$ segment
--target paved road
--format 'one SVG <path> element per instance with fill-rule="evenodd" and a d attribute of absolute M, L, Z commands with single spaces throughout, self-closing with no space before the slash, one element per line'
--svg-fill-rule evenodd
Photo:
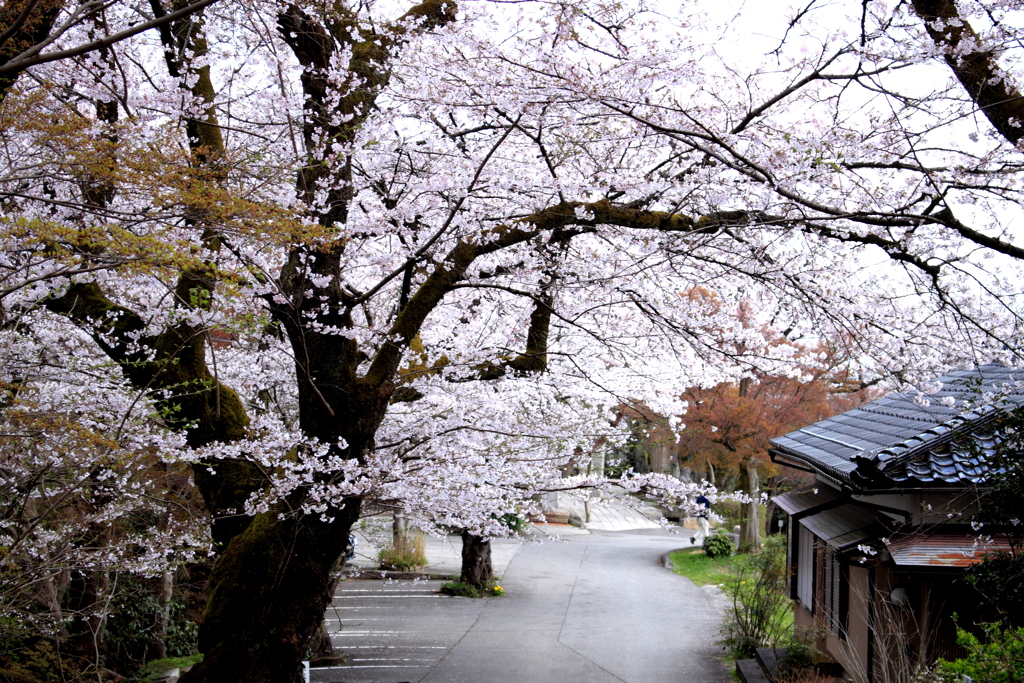
<path fill-rule="evenodd" d="M 479 600 L 444 597 L 434 593 L 440 582 L 396 583 L 351 580 L 341 584 L 329 616 L 335 645 L 350 657 L 344 666 L 313 670 L 313 682 L 380 683 L 729 683 L 731 678 L 719 659 L 714 642 L 725 600 L 715 590 L 699 588 L 661 566 L 660 559 L 664 552 L 684 545 L 689 540 L 657 529 L 572 535 L 562 541 L 524 544 L 508 564 L 502 583 L 506 596 Z"/>

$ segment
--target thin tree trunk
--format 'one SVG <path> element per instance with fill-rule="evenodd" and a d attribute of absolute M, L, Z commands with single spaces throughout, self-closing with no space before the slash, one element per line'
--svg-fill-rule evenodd
<path fill-rule="evenodd" d="M 752 498 L 749 503 L 744 504 L 744 516 L 742 524 L 739 547 L 743 552 L 751 552 L 759 550 L 761 546 L 761 540 L 759 516 L 759 480 L 756 460 L 750 459 L 744 463 L 745 492 Z"/>
<path fill-rule="evenodd" d="M 174 575 L 172 571 L 164 571 L 161 575 L 156 593 L 158 605 L 154 630 L 153 655 L 150 659 L 167 659 L 168 653 L 166 644 L 167 630 L 170 619 L 170 604 L 173 593 Z"/>
<path fill-rule="evenodd" d="M 392 533 L 393 531 L 393 547 L 398 558 L 404 558 L 410 547 L 409 537 L 405 515 L 401 511 L 396 511 L 393 518 Z"/>
<path fill-rule="evenodd" d="M 89 614 L 87 622 L 89 635 L 97 663 L 107 655 L 105 637 L 105 627 L 107 619 L 108 605 L 106 604 L 111 590 L 109 573 L 104 571 L 88 572 L 83 603 Z"/>
<path fill-rule="evenodd" d="M 26 575 L 37 574 L 39 578 L 34 584 L 34 601 L 49 612 L 53 623 L 60 624 L 63 619 L 62 609 L 60 599 L 60 591 L 55 581 L 46 556 L 41 557 L 35 557 L 25 551 L 20 554 L 22 568 Z M 25 497 L 23 510 L 25 519 L 34 521 L 39 514 L 34 490 L 28 492 Z"/>
<path fill-rule="evenodd" d="M 774 526 L 776 506 L 774 502 L 773 503 L 770 498 L 766 505 L 765 522 L 765 535 L 768 536 L 772 535 L 778 532 L 778 529 Z"/>

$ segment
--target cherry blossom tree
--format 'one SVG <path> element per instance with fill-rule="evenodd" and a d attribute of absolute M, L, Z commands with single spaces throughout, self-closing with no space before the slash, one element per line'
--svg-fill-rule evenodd
<path fill-rule="evenodd" d="M 2 55 L 2 313 L 11 357 L 3 381 L 39 395 L 59 414 L 86 386 L 113 398 L 73 413 L 132 461 L 186 464 L 207 511 L 215 561 L 199 640 L 204 659 L 187 681 L 291 681 L 321 619 L 346 538 L 364 500 L 391 501 L 424 523 L 467 528 L 483 537 L 506 532 L 500 520 L 544 488 L 601 485 L 589 479 L 555 481 L 558 468 L 600 439 L 621 437 L 608 419 L 611 408 L 636 400 L 664 415 L 680 415 L 679 386 L 713 386 L 745 376 L 800 374 L 793 344 L 772 344 L 760 330 L 768 326 L 788 340 L 844 339 L 859 374 L 913 379 L 952 362 L 1017 354 L 1020 333 L 1019 248 L 1013 234 L 1020 182 L 1016 111 L 994 103 L 1019 100 L 1010 66 L 1017 46 L 1013 4 L 863 2 L 849 18 L 811 5 L 794 14 L 767 55 L 744 52 L 697 5 L 672 10 L 606 2 L 361 4 L 246 0 L 164 5 L 156 0 L 145 6 L 111 4 L 84 16 L 80 7 L 30 2 L 0 17 L 0 44 L 33 17 L 34 35 Z M 622 482 L 633 490 L 656 488 L 689 502 L 698 488 L 651 474 Z M 119 482 L 117 497 L 146 490 L 146 467 Z M 10 369 L 41 356 L 45 374 L 17 375 Z M 759 325 L 743 325 L 733 314 L 742 301 Z M 699 286 L 722 304 L 688 295 Z"/>

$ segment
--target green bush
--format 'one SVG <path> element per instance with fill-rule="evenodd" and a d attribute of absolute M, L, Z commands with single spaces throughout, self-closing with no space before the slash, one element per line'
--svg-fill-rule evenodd
<path fill-rule="evenodd" d="M 780 534 L 768 538 L 761 553 L 749 556 L 745 563 L 737 565 L 737 573 L 734 580 L 726 584 L 725 591 L 731 599 L 732 604 L 722 629 L 723 644 L 735 658 L 752 657 L 757 647 L 777 647 L 789 638 L 790 608 L 786 584 L 785 540 Z"/>
<path fill-rule="evenodd" d="M 813 674 L 816 662 L 822 659 L 822 654 L 814 647 L 813 641 L 822 634 L 813 629 L 794 629 L 796 630 L 781 642 L 773 673 L 773 677 L 777 680 L 791 680 L 798 679 L 803 676 Z"/>
<path fill-rule="evenodd" d="M 730 530 L 736 525 L 741 523 L 745 516 L 744 505 L 737 500 L 720 500 L 711 505 L 711 510 L 722 518 L 721 525 Z"/>
<path fill-rule="evenodd" d="M 713 535 L 705 539 L 702 548 L 707 556 L 711 558 L 728 557 L 733 554 L 734 548 L 733 543 L 729 537 L 722 535 Z"/>
<path fill-rule="evenodd" d="M 987 558 L 983 562 L 971 566 L 964 571 L 962 579 L 977 595 L 980 620 L 1000 623 L 1011 628 L 1024 626 L 1024 555 L 1002 554 Z"/>
<path fill-rule="evenodd" d="M 508 513 L 497 518 L 502 524 L 516 534 L 522 534 L 528 527 L 528 523 L 526 519 L 518 513 Z"/>
<path fill-rule="evenodd" d="M 982 643 L 976 636 L 962 629 L 957 629 L 957 643 L 968 651 L 968 656 L 953 662 L 939 661 L 938 668 L 941 673 L 955 676 L 954 681 L 965 675 L 970 677 L 977 683 L 1018 683 L 1024 680 L 1024 627 L 1002 629 L 999 625 L 989 625 L 986 629 L 986 642 Z"/>
<path fill-rule="evenodd" d="M 118 575 L 115 590 L 111 602 L 112 611 L 111 618 L 106 621 L 104 635 L 107 651 L 105 655 L 105 666 L 120 672 L 130 672 L 141 666 L 152 653 L 152 647 L 159 637 L 156 629 L 157 615 L 161 608 L 152 588 L 145 579 L 126 573 Z M 162 638 L 170 657 L 186 657 L 197 652 L 198 625 L 192 621 L 180 595 L 175 595 L 169 605 L 169 620 Z"/>
<path fill-rule="evenodd" d="M 0 680 L 4 683 L 60 683 L 84 678 L 84 670 L 89 667 L 74 659 L 61 655 L 51 642 L 44 639 L 35 644 L 10 653 L 6 656 L 0 656 Z M 95 671 L 89 678 L 95 681 Z"/>

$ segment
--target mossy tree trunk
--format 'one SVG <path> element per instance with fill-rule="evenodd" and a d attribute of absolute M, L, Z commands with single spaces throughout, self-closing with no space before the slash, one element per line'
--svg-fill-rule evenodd
<path fill-rule="evenodd" d="M 317 515 L 297 515 L 280 520 L 277 511 L 260 514 L 244 532 L 234 539 L 215 567 L 209 585 L 210 594 L 200 630 L 199 648 L 206 658 L 182 678 L 182 683 L 295 683 L 300 677 L 299 667 L 323 618 L 334 584 L 332 574 L 352 524 L 359 516 L 359 501 L 352 500 L 340 510 L 333 511 L 334 522 L 322 522 Z"/>
<path fill-rule="evenodd" d="M 252 523 L 232 540 L 210 574 L 208 604 L 200 629 L 200 648 L 205 660 L 186 674 L 181 683 L 224 683 L 231 680 L 252 683 L 290 683 L 294 681 L 332 595 L 338 560 L 343 555 L 351 527 L 359 517 L 360 499 L 351 498 L 323 513 L 330 521 L 323 521 L 319 513 L 308 514 L 301 511 L 308 488 L 300 486 L 284 501 L 253 519 Z M 294 324 L 294 319 L 281 315 L 294 345 L 302 344 L 304 364 L 298 369 L 299 385 L 300 424 L 304 433 L 334 447 L 331 455 L 361 460 L 372 447 L 373 438 L 386 412 L 393 384 L 373 388 L 355 375 L 359 357 L 356 342 L 337 335 L 312 333 Z"/>
<path fill-rule="evenodd" d="M 22 53 L 44 42 L 50 35 L 56 19 L 68 3 L 64 0 L 9 0 L 0 5 L 0 34 L 14 28 L 14 33 L 0 44 L 0 64 L 5 65 Z M 0 75 L 0 100 L 1 102 L 24 69 L 19 69 Z"/>

